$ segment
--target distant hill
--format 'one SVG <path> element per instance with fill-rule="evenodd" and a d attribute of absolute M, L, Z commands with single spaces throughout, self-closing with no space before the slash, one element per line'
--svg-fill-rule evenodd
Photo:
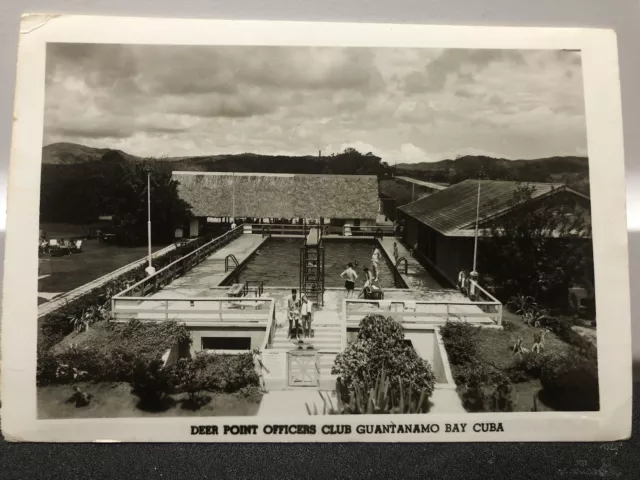
<path fill-rule="evenodd" d="M 395 174 L 399 176 L 403 175 L 430 182 L 454 184 L 466 179 L 481 176 L 489 179 L 540 182 L 562 182 L 587 194 L 589 193 L 588 158 L 575 156 L 552 157 L 528 160 L 512 160 L 482 156 L 464 156 L 454 160 L 449 159 L 437 162 L 425 162 L 414 164 L 397 164 L 395 168 Z"/>

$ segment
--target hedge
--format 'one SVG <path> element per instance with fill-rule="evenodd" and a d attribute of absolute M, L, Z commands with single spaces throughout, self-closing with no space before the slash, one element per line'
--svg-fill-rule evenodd
<path fill-rule="evenodd" d="M 96 325 L 91 332 L 95 334 L 80 345 L 71 344 L 58 353 L 39 345 L 37 364 L 37 385 L 44 385 L 55 383 L 69 383 L 75 381 L 128 381 L 132 376 L 135 365 L 140 362 L 146 364 L 160 359 L 169 348 L 190 342 L 190 336 L 186 327 L 173 321 L 144 324 L 137 320 L 133 320 L 126 324 L 108 324 Z"/>

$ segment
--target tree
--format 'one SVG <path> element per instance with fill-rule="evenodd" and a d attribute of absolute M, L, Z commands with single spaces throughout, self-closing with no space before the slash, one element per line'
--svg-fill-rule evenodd
<path fill-rule="evenodd" d="M 340 385 L 344 388 L 342 395 L 347 397 L 357 389 L 363 390 L 371 381 L 376 379 L 384 371 L 390 380 L 390 386 L 395 395 L 399 394 L 401 385 L 418 395 L 424 392 L 427 399 L 432 395 L 435 384 L 435 376 L 428 362 L 420 357 L 413 348 L 405 343 L 402 326 L 390 317 L 386 318 L 379 315 L 369 315 L 361 321 L 357 340 L 348 344 L 345 350 L 337 356 L 331 373 L 338 376 Z"/>
<path fill-rule="evenodd" d="M 147 201 L 147 174 L 150 174 L 151 192 L 151 206 L 152 240 L 156 243 L 166 243 L 172 241 L 175 227 L 183 224 L 191 217 L 190 206 L 179 197 L 177 190 L 178 182 L 173 180 L 170 172 L 157 168 L 153 161 L 148 160 L 143 162 L 120 162 L 100 174 L 97 182 L 96 193 L 100 210 L 116 217 L 116 226 L 119 239 L 124 243 L 130 245 L 145 243 L 148 210 Z"/>
<path fill-rule="evenodd" d="M 502 288 L 502 295 L 506 300 L 518 294 L 534 297 L 540 304 L 553 308 L 567 308 L 568 290 L 571 283 L 593 283 L 593 257 L 590 226 L 586 217 L 586 212 L 568 192 L 558 192 L 543 199 L 532 199 L 533 188 L 523 184 L 516 189 L 509 205 L 510 212 L 480 228 L 489 235 L 479 240 L 479 271 L 489 276 L 494 284 Z"/>

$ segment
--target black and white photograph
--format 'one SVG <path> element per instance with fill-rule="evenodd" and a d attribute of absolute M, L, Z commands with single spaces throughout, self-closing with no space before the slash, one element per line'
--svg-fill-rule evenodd
<path fill-rule="evenodd" d="M 601 266 L 594 245 L 620 233 L 592 220 L 597 186 L 588 130 L 584 54 L 581 48 L 455 46 L 218 44 L 56 41 L 44 44 L 41 129 L 28 134 L 39 150 L 37 183 L 30 194 L 37 207 L 38 239 L 23 234 L 28 266 L 37 264 L 37 295 L 22 291 L 23 303 L 37 303 L 37 318 L 19 318 L 34 334 L 35 415 L 36 421 L 181 419 L 185 436 L 291 435 L 305 442 L 314 433 L 376 437 L 378 441 L 397 441 L 393 434 L 500 434 L 510 413 L 527 413 L 526 420 L 602 412 L 603 352 L 603 328 L 615 329 L 595 274 Z M 9 192 L 10 216 L 22 215 Z M 621 277 L 619 287 L 628 297 L 628 280 Z M 623 313 L 619 335 L 628 336 Z"/>

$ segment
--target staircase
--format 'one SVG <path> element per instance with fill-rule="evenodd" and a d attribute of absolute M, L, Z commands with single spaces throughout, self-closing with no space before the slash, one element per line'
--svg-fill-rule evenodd
<path fill-rule="evenodd" d="M 330 374 L 338 352 L 342 351 L 342 336 L 344 327 L 339 316 L 337 311 L 329 310 L 318 310 L 313 313 L 313 320 L 312 327 L 314 331 L 314 337 L 302 338 L 304 347 L 311 345 L 320 353 L 319 358 L 319 380 L 320 384 L 319 388 L 328 388 L 333 389 L 335 385 L 335 378 Z M 274 337 L 270 350 L 275 351 L 285 352 L 296 349 L 299 345 L 295 338 L 287 339 L 288 329 L 288 321 L 286 324 L 277 328 Z"/>

